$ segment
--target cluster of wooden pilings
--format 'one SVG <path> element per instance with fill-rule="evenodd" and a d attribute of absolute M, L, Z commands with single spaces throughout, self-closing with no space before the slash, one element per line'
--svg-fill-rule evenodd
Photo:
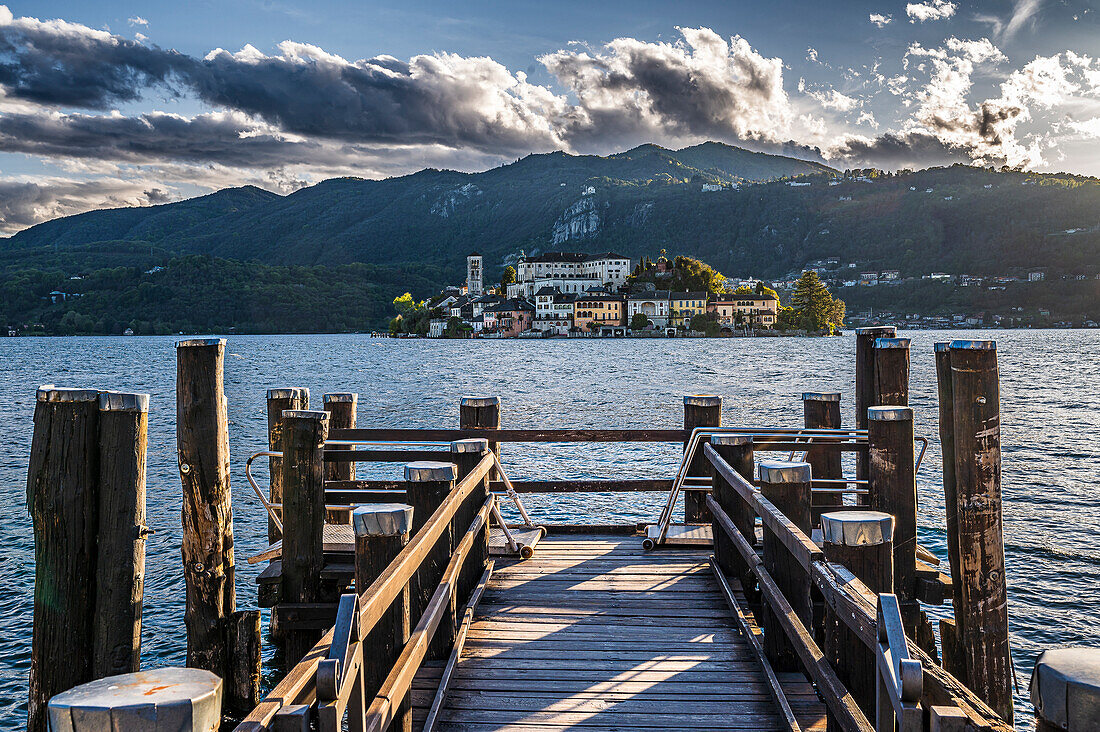
<path fill-rule="evenodd" d="M 720 396 L 685 396 L 682 430 L 502 430 L 499 397 L 467 397 L 459 407 L 459 430 L 356 429 L 356 394 L 325 394 L 322 410 L 311 410 L 307 388 L 272 389 L 268 394 L 270 542 L 280 542 L 281 557 L 261 577 L 260 603 L 272 606 L 272 637 L 283 640 L 288 665 L 298 664 L 276 689 L 280 703 L 257 703 L 260 667 L 259 611 L 236 606 L 227 404 L 224 393 L 224 340 L 212 339 L 177 343 L 177 449 L 183 497 L 182 559 L 186 584 L 187 663 L 224 678 L 229 714 L 250 712 L 241 729 L 289 728 L 320 712 L 330 730 L 346 710 L 409 730 L 408 685 L 421 660 L 446 658 L 462 631 L 462 605 L 475 594 L 488 558 L 489 489 L 499 486 L 492 456 L 503 442 L 682 442 L 698 428 L 722 429 Z M 960 729 L 1002 729 L 1013 713 L 1001 516 L 999 402 L 996 345 L 986 341 L 958 341 L 935 345 L 950 576 L 917 543 L 916 442 L 909 392 L 910 343 L 889 327 L 857 330 L 855 425 L 842 439 L 789 445 L 790 436 L 755 437 L 740 428 L 710 438 L 689 473 L 710 476 L 710 484 L 686 488 L 685 510 L 688 523 L 713 522 L 715 563 L 761 620 L 764 655 L 775 669 L 808 668 L 841 729 L 861 729 L 859 719 L 874 716 L 879 625 L 874 620 L 876 593 L 892 593 L 923 675 L 926 698 L 939 729 L 950 729 L 955 709 L 966 719 Z M 29 729 L 46 730 L 44 707 L 51 696 L 88 680 L 139 669 L 144 538 L 147 395 L 43 387 L 37 395 L 27 500 L 35 526 L 36 582 Z M 520 492 L 667 491 L 671 480 L 515 481 Z M 807 429 L 843 431 L 841 394 L 808 392 L 802 395 Z M 357 480 L 355 463 L 407 462 L 403 482 Z M 343 526 L 353 546 L 354 564 L 344 567 L 326 548 L 333 528 Z M 940 650 L 922 604 L 938 604 L 951 599 L 955 618 L 940 621 Z M 757 460 L 765 450 L 805 448 L 804 462 Z M 351 449 L 373 442 L 450 444 L 430 449 Z M 841 454 L 856 455 L 856 480 L 843 477 Z"/>

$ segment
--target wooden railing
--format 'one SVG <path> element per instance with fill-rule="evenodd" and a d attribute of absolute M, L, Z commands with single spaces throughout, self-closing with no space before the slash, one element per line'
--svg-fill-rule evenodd
<path fill-rule="evenodd" d="M 763 616 L 764 647 L 770 662 L 780 669 L 794 657 L 816 685 L 834 725 L 847 732 L 936 730 L 949 728 L 945 720 L 951 719 L 951 729 L 1011 731 L 1011 727 L 964 685 L 941 668 L 905 634 L 898 598 L 892 593 L 875 594 L 843 565 L 828 562 L 817 544 L 709 444 L 703 451 L 713 470 L 713 492 L 705 499 L 714 521 L 716 565 L 742 590 L 750 605 Z M 839 638 L 825 636 L 846 631 L 872 653 L 873 664 L 840 664 L 823 653 L 819 644 L 836 647 Z M 875 689 L 873 701 L 861 708 L 852 688 Z M 757 520 L 764 539 L 762 543 L 757 538 Z M 826 611 L 833 622 L 825 623 Z M 852 680 L 845 685 L 840 675 Z"/>
<path fill-rule="evenodd" d="M 457 603 L 466 601 L 460 577 L 476 558 L 483 572 L 486 558 L 479 548 L 486 545 L 487 518 L 494 498 L 483 491 L 494 463 L 492 455 L 485 454 L 473 469 L 459 480 L 428 520 L 370 585 L 340 597 L 335 626 L 298 662 L 257 707 L 236 727 L 237 732 L 255 732 L 288 728 L 302 729 L 301 720 L 316 716 L 323 732 L 339 732 L 345 716 L 350 730 L 385 730 L 408 692 L 413 678 L 423 661 L 431 641 L 445 618 L 453 619 Z M 471 501 L 477 501 L 476 513 L 449 551 L 449 559 L 430 599 L 415 625 L 379 689 L 367 689 L 364 677 L 364 657 L 371 651 L 363 646 L 367 638 L 430 559 L 447 532 L 462 517 L 473 513 Z"/>

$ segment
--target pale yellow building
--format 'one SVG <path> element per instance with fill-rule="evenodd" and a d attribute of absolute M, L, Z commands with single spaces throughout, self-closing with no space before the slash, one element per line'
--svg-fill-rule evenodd
<path fill-rule="evenodd" d="M 778 300 L 772 295 L 757 295 L 731 295 L 725 296 L 721 299 L 713 301 L 708 305 L 707 310 L 716 313 L 719 322 L 723 327 L 744 325 L 769 328 L 774 327 L 778 311 Z"/>
<path fill-rule="evenodd" d="M 693 315 L 707 312 L 708 298 L 708 292 L 671 292 L 670 297 L 670 324 L 674 327 L 689 326 Z"/>

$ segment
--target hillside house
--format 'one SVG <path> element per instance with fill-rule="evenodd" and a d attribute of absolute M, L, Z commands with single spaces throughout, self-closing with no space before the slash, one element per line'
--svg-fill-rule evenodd
<path fill-rule="evenodd" d="M 535 306 L 523 299 L 511 298 L 486 309 L 484 313 L 487 328 L 490 312 L 493 316 L 494 330 L 504 337 L 514 337 L 531 328 L 534 318 Z"/>
<path fill-rule="evenodd" d="M 624 301 L 622 297 L 614 294 L 592 292 L 578 297 L 573 304 L 573 319 L 574 327 L 582 333 L 589 333 L 601 327 L 615 327 L 624 325 Z"/>

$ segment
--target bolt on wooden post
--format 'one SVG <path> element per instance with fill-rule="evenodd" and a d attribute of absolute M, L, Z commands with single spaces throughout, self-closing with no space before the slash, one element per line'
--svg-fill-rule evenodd
<path fill-rule="evenodd" d="M 227 405 L 224 393 L 224 339 L 197 339 L 177 342 L 177 377 L 176 390 L 178 463 L 183 491 L 183 522 L 182 552 L 186 593 L 187 665 L 210 671 L 225 679 L 227 675 L 226 620 L 235 609 L 233 534 L 230 486 Z"/>
<path fill-rule="evenodd" d="M 871 406 L 889 405 L 908 406 L 909 402 L 910 352 L 910 338 L 891 338 L 881 337 L 874 340 L 874 402 Z"/>
<path fill-rule="evenodd" d="M 842 425 L 841 408 L 841 394 L 837 392 L 824 393 L 820 392 L 804 392 L 802 396 L 804 416 L 804 425 L 806 429 L 840 429 Z M 839 451 L 810 446 L 806 452 L 806 461 L 811 465 L 812 473 L 815 479 L 839 479 L 843 477 L 841 455 Z M 812 506 L 828 507 L 843 505 L 843 495 L 838 492 L 819 492 L 814 496 Z M 839 485 L 829 485 L 828 488 L 839 488 Z M 817 523 L 816 510 L 813 523 Z"/>
<path fill-rule="evenodd" d="M 684 413 L 683 425 L 689 439 L 692 430 L 699 427 L 708 428 L 716 428 L 721 426 L 721 413 L 722 397 L 717 395 L 687 395 L 683 397 Z M 684 490 L 685 523 L 707 523 L 712 521 L 705 504 L 705 491 Z M 697 448 L 694 458 L 687 471 L 687 475 L 696 476 L 705 476 L 711 474 L 702 447 L 708 440 L 703 439 Z M 687 450 L 687 442 L 683 447 Z"/>
<path fill-rule="evenodd" d="M 896 328 L 892 326 L 880 326 L 876 327 L 856 328 L 855 383 L 855 429 L 863 430 L 867 429 L 867 408 L 876 405 L 874 398 L 875 386 L 874 342 L 878 338 L 892 338 L 896 336 Z M 868 459 L 866 455 L 857 453 L 856 470 L 858 479 L 866 479 L 868 471 Z"/>
<path fill-rule="evenodd" d="M 408 543 L 415 509 L 407 504 L 377 504 L 355 508 L 352 514 L 352 524 L 355 535 L 355 591 L 362 596 Z M 407 583 L 391 606 L 364 640 L 363 669 L 363 696 L 367 701 L 374 698 L 407 642 L 411 632 L 409 587 Z M 399 732 L 411 732 L 412 720 L 410 699 L 406 697 L 394 714 L 389 729 Z M 349 714 L 354 717 L 354 707 Z"/>
<path fill-rule="evenodd" d="M 267 401 L 268 446 L 270 451 L 281 452 L 282 416 L 283 412 L 289 410 L 309 410 L 309 390 L 305 388 L 278 388 L 267 390 Z M 282 481 L 281 458 L 274 456 L 269 458 L 269 502 L 277 504 L 282 504 Z M 281 535 L 274 521 L 269 518 L 268 527 L 268 541 L 274 543 Z"/>
<path fill-rule="evenodd" d="M 146 462 L 149 398 L 148 394 L 102 392 L 99 396 L 99 521 L 97 563 L 94 583 L 96 596 L 94 634 L 93 678 L 136 672 L 140 669 L 141 628 L 145 563 L 146 522 Z"/>
<path fill-rule="evenodd" d="M 501 429 L 501 400 L 499 396 L 480 397 L 466 396 L 460 399 L 460 429 Z M 489 449 L 500 459 L 500 443 L 496 441 L 489 441 Z M 490 474 L 490 478 L 494 480 L 499 479 L 498 472 L 495 467 Z"/>
<path fill-rule="evenodd" d="M 404 467 L 408 501 L 413 507 L 413 537 L 423 527 L 454 488 L 456 473 L 455 465 L 447 462 L 429 461 L 410 462 Z M 444 573 L 450 558 L 450 548 L 454 545 L 453 524 L 447 526 L 413 578 L 411 589 L 411 617 L 414 627 L 422 616 Z M 452 592 L 449 609 L 445 612 L 429 648 L 427 657 L 432 660 L 446 659 L 449 655 L 457 632 L 457 608 L 455 596 Z"/>
<path fill-rule="evenodd" d="M 323 395 L 323 402 L 324 410 L 330 414 L 329 425 L 329 430 L 346 429 L 352 429 L 356 428 L 357 394 L 353 393 L 330 393 Z M 356 467 L 354 462 L 333 462 L 326 464 L 325 477 L 326 481 L 348 481 L 355 480 Z M 350 445 L 334 445 L 329 449 L 336 450 L 350 450 L 355 449 Z"/>
<path fill-rule="evenodd" d="M 1009 647 L 1007 597 L 1002 521 L 999 377 L 995 342 L 957 340 L 950 343 L 950 361 L 954 418 L 956 502 L 960 566 L 959 576 L 952 579 L 959 587 L 960 605 L 955 609 L 968 686 L 1007 721 L 1012 721 L 1012 670 Z"/>
<path fill-rule="evenodd" d="M 95 390 L 57 388 L 48 384 L 37 391 L 27 488 L 27 503 L 34 527 L 35 571 L 32 648 L 29 674 L 28 731 L 47 732 L 47 703 L 52 696 L 92 679 L 94 588 L 91 579 L 95 576 L 98 521 L 99 439 L 98 435 L 99 395 Z"/>
<path fill-rule="evenodd" d="M 859 510 L 861 511 L 839 511 L 821 514 L 824 556 L 830 562 L 842 565 L 876 594 L 892 592 L 894 583 L 893 570 L 893 537 L 894 517 L 884 512 Z M 868 718 L 874 718 L 876 695 L 876 662 L 874 653 L 829 609 L 826 613 L 824 653 L 838 675 Z"/>
<path fill-rule="evenodd" d="M 811 531 L 810 507 L 812 474 L 810 465 L 804 462 L 764 461 L 759 465 L 760 493 L 804 533 L 808 536 Z M 805 569 L 795 561 L 781 541 L 765 523 L 763 530 L 763 560 L 765 567 L 805 626 L 812 627 L 812 606 L 810 596 L 810 579 Z M 798 668 L 798 660 L 794 650 L 774 615 L 765 605 L 763 609 L 765 649 L 776 670 L 793 670 Z"/>
<path fill-rule="evenodd" d="M 458 599 L 465 604 L 484 570 L 484 566 L 489 557 L 488 534 L 488 520 L 485 526 L 475 542 L 460 573 L 458 588 Z M 456 467 L 456 480 L 460 481 L 472 472 L 489 451 L 488 441 L 480 438 L 472 438 L 452 442 L 450 446 L 452 460 Z M 456 545 L 461 540 L 489 496 L 488 476 L 487 475 L 479 489 L 473 491 L 458 511 L 452 525 L 453 539 Z"/>
<path fill-rule="evenodd" d="M 322 410 L 288 410 L 283 413 L 282 447 L 283 521 L 281 599 L 287 603 L 317 603 L 325 600 L 322 587 L 325 505 L 324 501 L 323 454 L 328 431 L 328 413 Z M 310 649 L 321 635 L 319 630 L 286 628 L 286 655 L 288 664 L 296 664 Z"/>
<path fill-rule="evenodd" d="M 947 547 L 950 575 L 954 578 L 960 575 L 955 469 L 954 410 L 952 390 L 951 362 L 949 343 L 940 341 L 934 345 L 938 392 L 939 433 L 941 449 Z M 965 665 L 962 659 L 956 620 L 951 617 L 939 620 L 943 666 L 950 673 L 960 679 L 965 678 Z M 960 584 L 952 581 L 952 606 L 956 609 L 961 607 Z"/>

